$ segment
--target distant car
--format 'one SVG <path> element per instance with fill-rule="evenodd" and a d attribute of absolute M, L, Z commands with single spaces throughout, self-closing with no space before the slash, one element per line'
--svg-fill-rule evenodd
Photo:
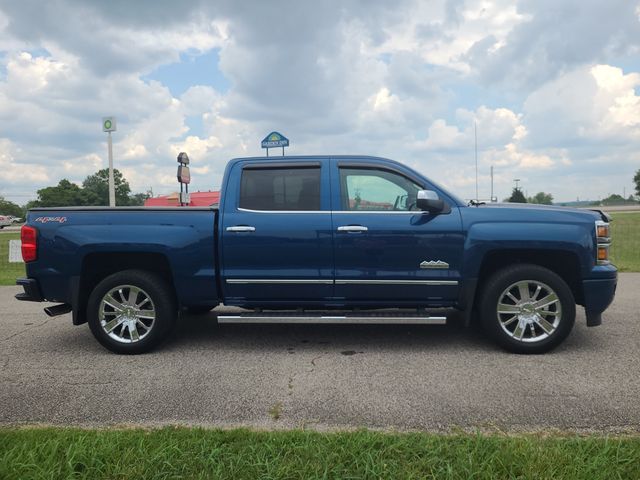
<path fill-rule="evenodd" d="M 11 216 L 7 217 L 11 220 L 11 223 L 22 223 L 23 221 L 23 219 L 19 217 Z"/>
<path fill-rule="evenodd" d="M 6 226 L 10 226 L 12 223 L 11 217 L 7 216 L 0 215 L 0 229 L 4 228 Z"/>

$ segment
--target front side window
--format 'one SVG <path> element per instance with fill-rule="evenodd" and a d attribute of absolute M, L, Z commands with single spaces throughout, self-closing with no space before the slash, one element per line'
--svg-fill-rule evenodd
<path fill-rule="evenodd" d="M 354 211 L 402 211 L 415 210 L 417 192 L 422 188 L 402 175 L 384 170 L 371 169 L 341 168 L 340 173 L 342 209 Z"/>
<path fill-rule="evenodd" d="M 291 168 L 272 168 L 246 169 L 242 172 L 239 207 L 254 210 L 281 211 L 320 210 L 320 167 L 298 168 Z"/>

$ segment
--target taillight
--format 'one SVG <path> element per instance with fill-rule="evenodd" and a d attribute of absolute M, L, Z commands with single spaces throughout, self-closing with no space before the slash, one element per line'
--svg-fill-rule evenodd
<path fill-rule="evenodd" d="M 25 263 L 31 262 L 37 260 L 37 229 L 29 226 L 24 225 L 21 229 L 21 246 L 22 256 Z"/>

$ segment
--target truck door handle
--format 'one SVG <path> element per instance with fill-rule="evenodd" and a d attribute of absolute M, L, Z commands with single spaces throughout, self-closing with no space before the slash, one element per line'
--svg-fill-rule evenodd
<path fill-rule="evenodd" d="M 254 228 L 256 227 L 243 225 L 240 225 L 236 226 L 231 226 L 226 228 L 226 231 L 231 232 L 253 232 L 257 229 Z"/>
<path fill-rule="evenodd" d="M 338 232 L 347 232 L 354 233 L 365 232 L 369 230 L 366 226 L 356 225 L 347 225 L 345 226 L 339 226 L 337 229 Z"/>

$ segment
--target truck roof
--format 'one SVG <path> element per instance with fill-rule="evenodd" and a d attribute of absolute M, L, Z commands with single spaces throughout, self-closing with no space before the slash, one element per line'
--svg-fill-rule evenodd
<path fill-rule="evenodd" d="M 240 157 L 234 158 L 229 161 L 228 166 L 231 166 L 239 162 L 244 162 L 248 161 L 255 162 L 269 162 L 278 163 L 295 161 L 300 160 L 300 161 L 337 159 L 344 160 L 379 162 L 382 162 L 395 165 L 401 168 L 408 168 L 400 162 L 383 157 L 364 155 L 340 155 L 324 154 L 322 155 L 312 155 L 270 156 Z"/>
<path fill-rule="evenodd" d="M 369 160 L 377 160 L 388 161 L 394 163 L 398 163 L 397 161 L 382 157 L 366 155 L 345 155 L 341 154 L 337 155 L 331 154 L 323 154 L 321 155 L 289 155 L 281 156 L 283 155 L 265 156 L 243 157 L 234 158 L 230 161 L 244 161 L 248 160 L 255 161 L 276 161 L 291 160 L 328 159 L 335 158 L 346 159 L 351 159 L 358 160 L 356 159 Z"/>

